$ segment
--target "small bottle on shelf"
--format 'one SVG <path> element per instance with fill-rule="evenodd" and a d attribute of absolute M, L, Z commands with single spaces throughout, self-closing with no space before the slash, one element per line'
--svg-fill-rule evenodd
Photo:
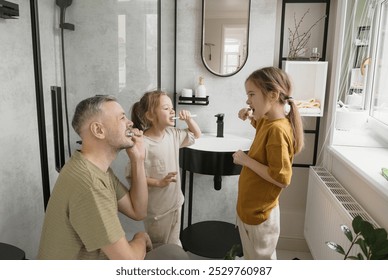
<path fill-rule="evenodd" d="M 197 88 L 196 89 L 195 93 L 195 97 L 204 98 L 206 98 L 207 94 L 206 92 L 206 88 L 204 84 L 204 79 L 201 75 L 199 78 L 199 84 Z"/>

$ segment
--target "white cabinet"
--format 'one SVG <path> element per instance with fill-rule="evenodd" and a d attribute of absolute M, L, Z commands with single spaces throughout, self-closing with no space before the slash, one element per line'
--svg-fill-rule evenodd
<path fill-rule="evenodd" d="M 291 96 L 292 95 L 299 109 L 301 116 L 306 116 L 319 117 L 323 116 L 326 88 L 328 61 L 283 61 L 282 68 L 290 77 L 293 88 Z"/>

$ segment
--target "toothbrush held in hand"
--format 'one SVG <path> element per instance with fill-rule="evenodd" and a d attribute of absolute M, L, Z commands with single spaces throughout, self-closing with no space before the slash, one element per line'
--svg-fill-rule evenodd
<path fill-rule="evenodd" d="M 189 117 L 193 118 L 198 117 L 196 116 L 198 115 L 194 114 Z M 171 119 L 176 120 L 174 119 L 179 119 L 179 117 L 174 117 Z"/>

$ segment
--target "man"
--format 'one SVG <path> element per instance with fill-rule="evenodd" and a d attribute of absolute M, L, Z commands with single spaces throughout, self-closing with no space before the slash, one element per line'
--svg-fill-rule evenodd
<path fill-rule="evenodd" d="M 147 185 L 144 167 L 145 149 L 144 151 L 142 131 L 132 128 L 133 123 L 127 119 L 123 109 L 113 96 L 95 96 L 82 101 L 77 105 L 72 122 L 72 126 L 82 140 L 82 147 L 80 151 L 76 151 L 61 170 L 48 205 L 44 222 L 39 250 L 38 259 L 145 259 L 147 251 L 152 249 L 151 241 L 147 233 L 143 232 L 136 233 L 131 241 L 127 241 L 116 211 L 118 211 L 135 220 L 141 220 L 146 216 L 148 196 Z M 131 162 L 132 173 L 131 186 L 129 192 L 114 174 L 110 167 L 118 152 L 122 149 L 126 150 Z M 152 251 L 152 258 L 172 259 L 177 258 L 187 258 L 187 254 L 171 246 Z"/>

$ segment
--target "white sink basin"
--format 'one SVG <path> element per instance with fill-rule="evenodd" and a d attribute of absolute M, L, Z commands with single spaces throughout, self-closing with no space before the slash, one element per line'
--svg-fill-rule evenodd
<path fill-rule="evenodd" d="M 195 143 L 187 148 L 204 151 L 217 152 L 234 152 L 238 150 L 248 151 L 252 143 L 251 139 L 240 137 L 240 136 L 225 134 L 224 137 L 216 137 L 216 134 L 208 134 L 204 133 L 199 139 L 196 139 Z"/>

